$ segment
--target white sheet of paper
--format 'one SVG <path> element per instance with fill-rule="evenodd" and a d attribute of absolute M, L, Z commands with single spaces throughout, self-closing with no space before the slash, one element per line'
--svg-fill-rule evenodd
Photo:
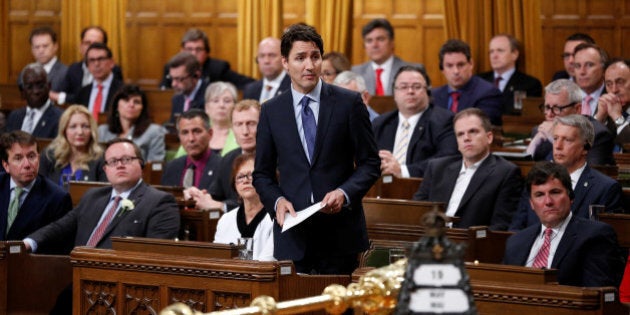
<path fill-rule="evenodd" d="M 297 216 L 295 217 L 291 216 L 288 212 L 286 213 L 282 231 L 283 232 L 297 225 L 311 216 L 318 211 L 324 207 L 324 205 L 321 201 L 307 208 L 300 211 L 296 212 Z"/>

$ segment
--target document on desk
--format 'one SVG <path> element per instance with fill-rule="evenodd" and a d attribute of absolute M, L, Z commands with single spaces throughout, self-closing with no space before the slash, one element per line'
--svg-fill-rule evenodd
<path fill-rule="evenodd" d="M 302 222 L 323 208 L 326 204 L 319 202 L 307 208 L 300 211 L 296 212 L 296 217 L 291 216 L 287 211 L 284 222 L 282 232 L 284 232 Z"/>

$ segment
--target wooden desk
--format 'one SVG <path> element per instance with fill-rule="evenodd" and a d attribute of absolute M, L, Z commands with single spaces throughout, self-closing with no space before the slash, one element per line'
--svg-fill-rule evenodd
<path fill-rule="evenodd" d="M 376 181 L 366 195 L 366 197 L 411 200 L 421 184 L 423 178 L 401 178 L 391 175 L 384 175 Z"/>
<path fill-rule="evenodd" d="M 21 93 L 18 88 L 17 84 L 0 84 L 0 110 L 8 114 L 11 110 L 17 109 L 26 105 L 26 101 L 22 99 Z"/>
<path fill-rule="evenodd" d="M 396 109 L 397 107 L 394 99 L 393 96 L 372 96 L 369 102 L 370 107 L 380 114 L 383 114 Z"/>
<path fill-rule="evenodd" d="M 620 246 L 626 248 L 630 248 L 630 214 L 610 213 L 602 213 L 598 215 L 599 221 L 604 222 L 612 226 L 615 231 L 617 235 L 618 242 Z"/>
<path fill-rule="evenodd" d="M 161 124 L 169 120 L 170 118 L 172 107 L 172 102 L 171 100 L 174 94 L 174 90 L 162 90 L 155 88 L 148 89 L 144 89 L 145 93 L 147 97 L 148 108 L 148 112 L 150 117 L 154 123 Z M 204 93 L 204 91 L 200 91 L 200 93 Z"/>
<path fill-rule="evenodd" d="M 503 134 L 512 135 L 517 135 L 521 138 L 529 137 L 533 128 L 544 121 L 544 116 L 537 107 L 544 102 L 544 99 L 540 97 L 528 97 L 523 100 L 523 108 L 520 115 L 515 116 L 513 115 L 502 115 L 503 124 L 502 128 Z"/>

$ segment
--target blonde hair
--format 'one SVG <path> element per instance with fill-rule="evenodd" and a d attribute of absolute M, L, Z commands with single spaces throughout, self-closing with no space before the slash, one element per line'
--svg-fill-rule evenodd
<path fill-rule="evenodd" d="M 92 116 L 86 107 L 82 105 L 70 105 L 64 112 L 60 118 L 57 138 L 52 141 L 49 147 L 52 154 L 55 160 L 55 168 L 63 168 L 71 162 L 72 154 L 71 146 L 66 137 L 65 133 L 71 118 L 75 114 L 82 114 L 87 117 L 90 125 L 90 140 L 87 145 L 88 151 L 86 155 L 79 156 L 75 161 L 79 169 L 88 170 L 88 163 L 101 157 L 103 150 L 97 141 L 98 137 L 97 130 L 97 123 Z"/>

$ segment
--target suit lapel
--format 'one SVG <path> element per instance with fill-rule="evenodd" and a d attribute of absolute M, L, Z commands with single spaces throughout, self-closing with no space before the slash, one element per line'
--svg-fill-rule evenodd
<path fill-rule="evenodd" d="M 327 130 L 331 120 L 331 116 L 336 105 L 336 100 L 332 95 L 330 86 L 322 82 L 322 86 L 320 98 L 319 111 L 317 127 L 316 139 L 314 151 L 313 158 L 311 162 L 311 166 L 315 164 L 320 153 L 321 152 L 324 140 L 324 136 L 327 134 Z"/>
<path fill-rule="evenodd" d="M 100 242 L 102 242 L 114 229 L 122 220 L 124 220 L 127 215 L 129 215 L 129 211 L 121 212 L 122 208 L 115 216 L 107 227 Z M 137 205 L 142 201 L 142 198 L 146 190 L 146 184 L 143 182 L 129 195 L 127 199 L 131 200 L 135 207 Z"/>
<path fill-rule="evenodd" d="M 412 152 L 411 148 L 414 148 L 416 143 L 421 139 L 423 134 L 425 131 L 425 126 L 428 122 L 430 118 L 431 108 L 427 108 L 427 109 L 422 115 L 414 128 L 408 147 L 406 160 L 411 162 L 411 156 L 413 152 Z"/>
<path fill-rule="evenodd" d="M 591 188 L 591 176 L 590 167 L 586 166 L 577 183 L 574 190 L 574 199 L 571 208 L 574 215 L 578 215 L 577 211 L 584 202 Z"/>
<path fill-rule="evenodd" d="M 94 211 L 93 215 L 87 215 L 88 219 L 89 233 L 85 242 L 86 243 L 92 233 L 96 228 L 101 217 L 106 209 L 110 199 L 112 190 L 114 188 L 108 187 L 108 189 L 104 189 L 101 195 L 96 198 L 92 204 L 96 205 L 93 207 L 87 206 L 85 207 L 87 212 Z"/>
<path fill-rule="evenodd" d="M 573 244 L 576 238 L 577 234 L 577 223 L 572 221 L 577 217 L 573 216 L 569 222 L 559 243 L 554 256 L 551 266 L 551 268 L 556 268 L 561 262 L 567 254 L 569 250 L 573 248 Z"/>
<path fill-rule="evenodd" d="M 525 243 L 518 247 L 522 249 L 528 249 L 526 250 L 521 250 L 515 251 L 516 258 L 515 260 L 520 266 L 525 266 L 530 253 L 531 248 L 539 234 L 541 230 L 541 225 L 537 224 L 535 228 L 529 228 L 522 232 L 524 233 L 522 240 Z"/>
<path fill-rule="evenodd" d="M 435 187 L 436 192 L 439 197 L 434 200 L 438 201 L 442 201 L 448 203 L 455 187 L 456 181 L 452 180 L 457 178 L 461 167 L 462 160 L 458 159 L 446 167 L 446 169 L 442 177 L 442 181 L 445 187 Z M 434 174 L 434 176 L 439 176 L 439 174 Z"/>
<path fill-rule="evenodd" d="M 459 205 L 456 215 L 461 216 L 458 212 L 474 195 L 480 188 L 485 186 L 483 184 L 486 180 L 492 173 L 494 169 L 496 162 L 494 157 L 491 153 L 482 163 L 472 177 Z"/>

